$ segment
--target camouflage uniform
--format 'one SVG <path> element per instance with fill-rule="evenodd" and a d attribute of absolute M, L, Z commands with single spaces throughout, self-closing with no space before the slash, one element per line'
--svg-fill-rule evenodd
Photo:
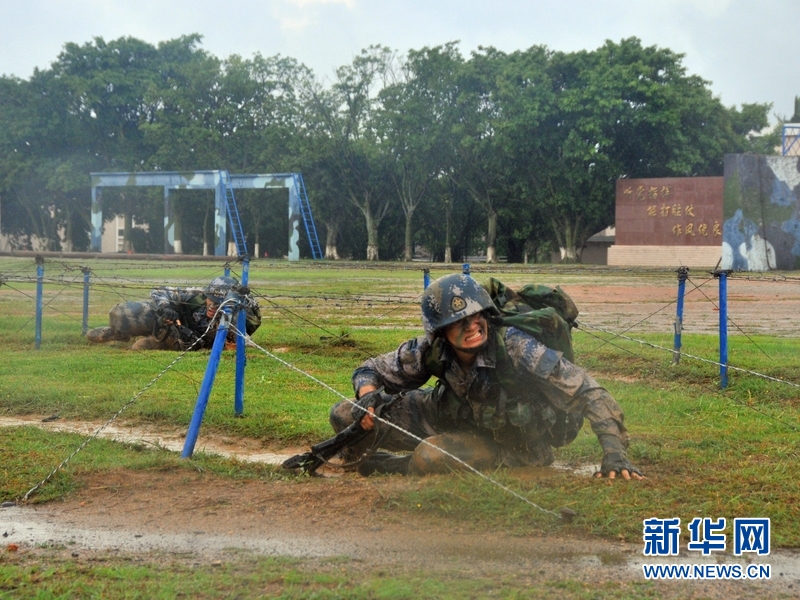
<path fill-rule="evenodd" d="M 132 348 L 138 350 L 180 350 L 190 347 L 194 350 L 211 348 L 215 339 L 216 323 L 206 315 L 206 293 L 198 290 L 185 290 L 170 288 L 158 288 L 151 291 L 149 302 L 126 302 L 115 305 L 109 312 L 109 326 L 92 329 L 87 334 L 87 340 L 96 343 L 112 341 L 127 341 L 135 337 L 145 336 L 133 343 Z M 246 322 L 246 333 L 251 336 L 260 325 L 261 317 L 259 305 L 249 296 L 245 296 Z M 176 323 L 165 324 L 165 314 L 177 315 L 180 325 Z M 230 331 L 229 337 L 234 338 L 236 332 Z M 194 344 L 199 338 L 203 339 L 198 343 Z"/>
<path fill-rule="evenodd" d="M 606 453 L 624 453 L 628 438 L 621 409 L 611 395 L 582 368 L 564 359 L 560 353 L 548 348 L 529 335 L 512 327 L 498 329 L 490 326 L 489 344 L 478 355 L 472 369 L 463 371 L 448 345 L 423 336 L 405 342 L 397 350 L 365 361 L 352 375 L 355 391 L 369 385 L 384 388 L 393 401 L 380 416 L 421 438 L 456 433 L 472 436 L 474 444 L 450 435 L 446 449 L 460 446 L 478 448 L 472 452 L 483 467 L 525 464 L 544 465 L 552 463 L 551 446 L 556 447 L 572 442 L 586 417 Z M 388 426 L 379 424 L 378 445 L 389 450 L 414 450 L 420 442 Z M 331 409 L 331 424 L 338 433 L 352 421 L 350 402 L 340 402 Z M 511 384 L 501 384 L 498 372 L 498 344 L 503 344 L 517 379 Z M 423 471 L 440 470 L 430 448 L 420 448 L 412 464 L 412 470 Z M 441 350 L 440 358 L 447 367 L 435 388 L 418 389 L 432 377 L 430 368 L 431 354 Z"/>

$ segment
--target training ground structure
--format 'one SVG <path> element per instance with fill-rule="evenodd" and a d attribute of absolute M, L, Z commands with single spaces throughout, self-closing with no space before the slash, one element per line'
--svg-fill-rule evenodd
<path fill-rule="evenodd" d="M 289 192 L 288 208 L 289 234 L 288 260 L 299 260 L 299 248 L 300 224 L 302 220 L 313 259 L 322 259 L 322 254 L 315 225 L 302 175 L 298 173 L 270 174 L 231 174 L 225 170 L 174 172 L 139 172 L 91 173 L 92 213 L 92 228 L 91 245 L 92 251 L 101 252 L 101 240 L 103 223 L 102 200 L 102 189 L 106 187 L 164 187 L 164 254 L 175 254 L 175 216 L 170 197 L 172 190 L 202 190 L 213 189 L 215 193 L 215 256 L 226 256 L 228 221 L 231 222 L 232 235 L 238 256 L 247 255 L 244 235 L 235 202 L 233 189 L 254 189 L 287 188 Z"/>

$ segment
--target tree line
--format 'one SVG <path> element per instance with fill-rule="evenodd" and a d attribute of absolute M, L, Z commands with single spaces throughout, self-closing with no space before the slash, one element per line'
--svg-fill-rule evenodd
<path fill-rule="evenodd" d="M 460 260 L 470 254 L 484 254 L 491 263 L 502 256 L 513 262 L 545 260 L 558 248 L 567 261 L 578 261 L 587 237 L 614 222 L 614 182 L 620 178 L 722 175 L 723 154 L 746 152 L 772 153 L 778 135 L 754 136 L 768 125 L 769 103 L 725 107 L 701 77 L 687 74 L 680 54 L 629 38 L 590 51 L 560 52 L 540 46 L 508 53 L 487 46 L 464 56 L 455 42 L 400 54 L 383 46 L 370 46 L 328 78 L 319 77 L 298 61 L 284 56 L 220 59 L 201 49 L 201 36 L 194 34 L 153 45 L 131 37 L 66 45 L 49 69 L 36 70 L 29 79 L 0 77 L 0 227 L 21 247 L 34 235 L 55 250 L 86 250 L 89 246 L 91 171 L 182 171 L 226 169 L 233 173 L 302 173 L 328 258 L 409 259 L 422 247 L 436 260 Z M 104 214 L 124 216 L 125 251 L 159 252 L 163 244 L 163 196 L 160 189 L 112 188 L 104 190 Z M 247 191 L 236 193 L 248 242 L 277 257 L 287 253 L 286 191 Z M 185 252 L 198 253 L 213 244 L 213 194 L 178 191 L 174 196 L 175 230 Z M 150 225 L 146 230 L 132 227 L 133 221 Z"/>

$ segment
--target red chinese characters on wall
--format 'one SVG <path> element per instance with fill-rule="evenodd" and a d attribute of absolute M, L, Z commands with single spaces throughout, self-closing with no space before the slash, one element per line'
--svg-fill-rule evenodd
<path fill-rule="evenodd" d="M 690 178 L 623 179 L 617 180 L 616 193 L 616 245 L 675 246 L 716 246 L 722 244 L 723 200 L 723 177 L 694 177 Z"/>

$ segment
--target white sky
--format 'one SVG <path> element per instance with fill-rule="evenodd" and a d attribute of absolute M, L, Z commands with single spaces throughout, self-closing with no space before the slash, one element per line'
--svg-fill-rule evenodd
<path fill-rule="evenodd" d="M 648 46 L 655 45 L 685 54 L 684 64 L 689 72 L 712 82 L 711 88 L 726 106 L 757 102 L 773 102 L 773 113 L 787 118 L 793 114 L 795 95 L 800 95 L 800 45 L 797 40 L 800 23 L 800 0 L 225 0 L 0 0 L 0 74 L 29 78 L 35 67 L 47 68 L 68 41 L 83 45 L 97 35 L 108 41 L 129 35 L 153 44 L 194 32 L 203 35 L 203 48 L 221 59 L 237 53 L 247 58 L 258 52 L 265 56 L 279 54 L 296 58 L 322 76 L 328 76 L 372 43 L 388 46 L 402 53 L 459 39 L 463 55 L 481 45 L 512 51 L 540 44 L 561 51 L 598 48 L 607 38 L 616 41 L 636 35 Z"/>

